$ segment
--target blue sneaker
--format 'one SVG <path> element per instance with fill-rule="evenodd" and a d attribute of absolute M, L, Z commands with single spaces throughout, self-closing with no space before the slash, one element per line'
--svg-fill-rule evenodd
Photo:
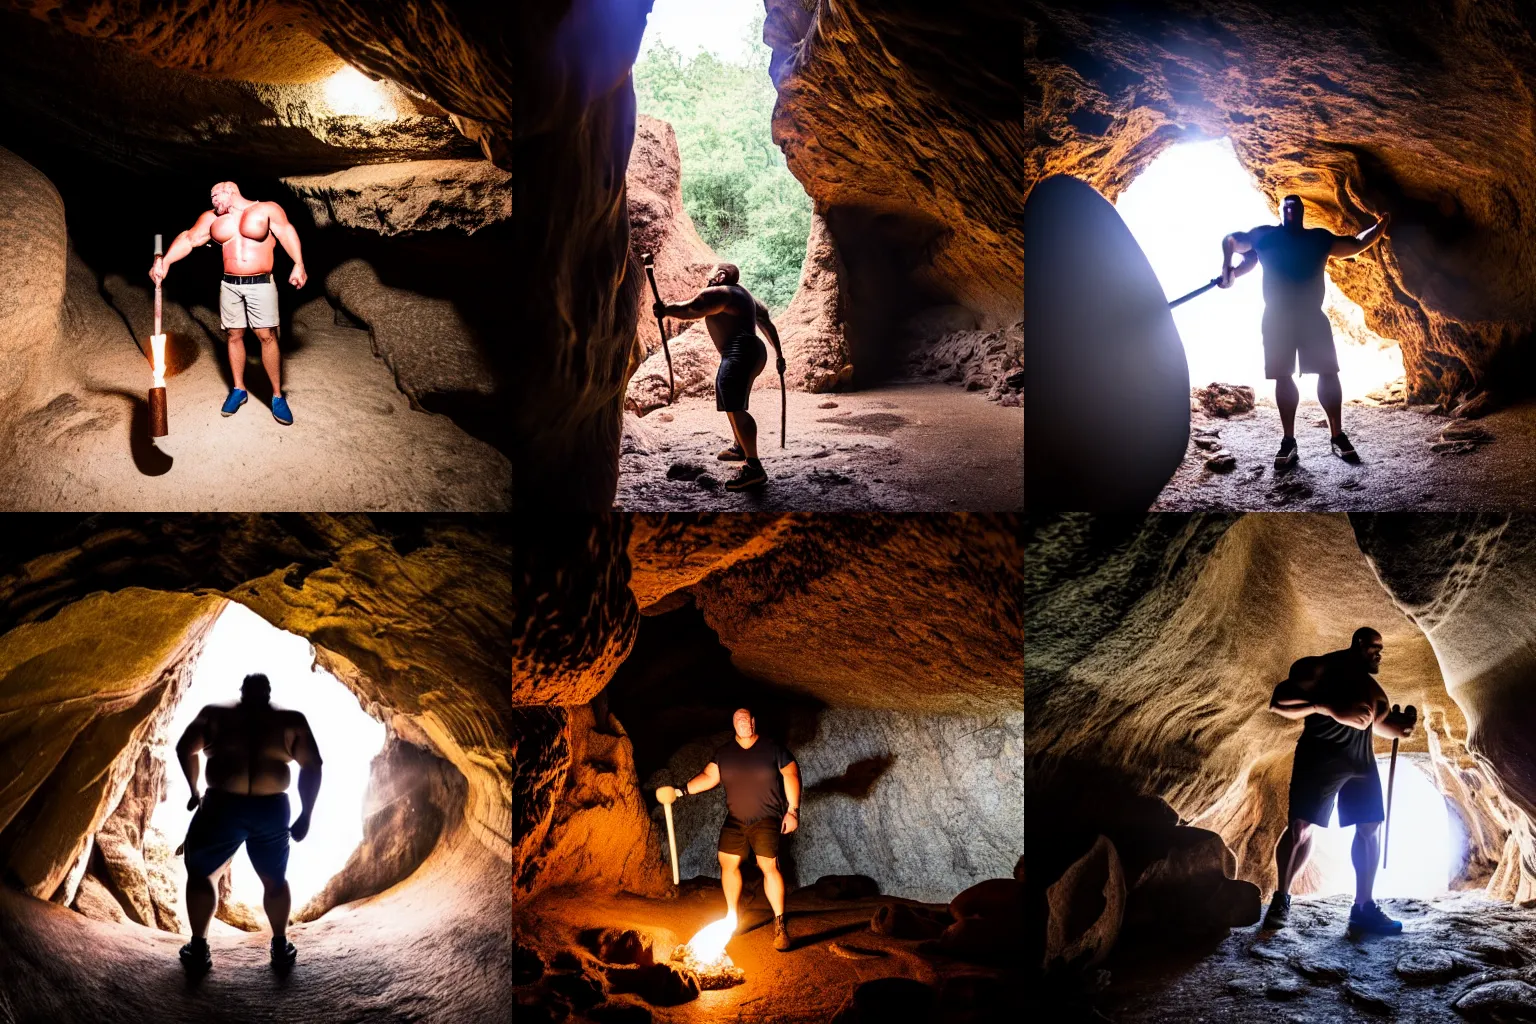
<path fill-rule="evenodd" d="M 221 409 L 222 415 L 226 417 L 233 415 L 248 400 L 248 395 L 245 390 L 238 388 L 233 388 Z"/>
<path fill-rule="evenodd" d="M 275 420 L 282 425 L 292 425 L 293 419 L 288 404 L 285 398 L 281 396 L 274 396 L 271 403 L 271 410 Z"/>

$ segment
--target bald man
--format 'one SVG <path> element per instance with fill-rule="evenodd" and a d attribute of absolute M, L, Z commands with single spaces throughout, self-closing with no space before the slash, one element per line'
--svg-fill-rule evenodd
<path fill-rule="evenodd" d="M 690 320 L 703 319 L 721 358 L 716 381 L 717 411 L 726 412 L 736 441 L 718 454 L 720 460 L 746 462 L 740 472 L 725 483 L 728 490 L 736 491 L 759 487 L 767 483 L 767 475 L 758 457 L 756 422 L 748 412 L 748 399 L 754 380 L 766 366 L 766 348 L 755 332 L 760 327 L 776 350 L 776 370 L 782 375 L 786 366 L 777 332 L 766 307 L 739 283 L 739 268 L 729 263 L 717 264 L 706 286 L 685 304 L 673 305 L 658 301 L 653 306 L 654 316 Z"/>
<path fill-rule="evenodd" d="M 246 328 L 252 329 L 261 342 L 262 362 L 272 388 L 271 412 L 278 424 L 291 425 L 292 414 L 281 387 L 280 355 L 277 341 L 278 295 L 272 272 L 275 243 L 280 242 L 294 264 L 288 283 L 300 289 L 308 282 L 297 232 L 278 203 L 246 199 L 234 182 L 226 181 L 215 184 L 211 191 L 212 209 L 202 213 L 192 227 L 178 234 L 165 254 L 149 272 L 157 286 L 166 277 L 170 265 L 188 255 L 194 247 L 214 241 L 221 245 L 224 271 L 219 303 L 222 327 L 226 332 L 233 387 L 220 412 L 226 417 L 235 414 L 249 397 L 244 384 Z"/>

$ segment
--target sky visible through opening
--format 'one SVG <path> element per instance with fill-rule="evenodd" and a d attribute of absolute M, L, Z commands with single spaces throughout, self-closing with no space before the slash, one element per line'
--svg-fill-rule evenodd
<path fill-rule="evenodd" d="M 657 0 L 650 14 L 639 53 L 642 59 L 658 40 L 663 40 L 688 59 L 704 49 L 725 61 L 739 63 L 747 58 L 746 35 L 755 17 L 763 14 L 765 9 L 760 0 Z"/>
<path fill-rule="evenodd" d="M 1427 899 L 1445 893 L 1449 887 L 1453 858 L 1453 840 L 1445 797 L 1415 760 L 1399 755 L 1391 809 L 1391 834 L 1387 869 L 1378 871 L 1373 892 L 1377 898 L 1408 897 Z M 1355 894 L 1355 874 L 1350 855 L 1355 827 L 1338 827 L 1336 808 L 1327 829 L 1316 829 L 1312 856 L 1322 876 L 1318 895 Z M 1377 757 L 1384 799 L 1387 790 L 1390 756 Z"/>
<path fill-rule="evenodd" d="M 1278 214 L 1237 159 L 1229 138 L 1171 146 L 1125 189 L 1115 206 L 1150 262 L 1170 301 L 1206 283 L 1219 273 L 1222 261 L 1221 242 L 1226 234 L 1264 224 L 1279 224 Z M 1184 343 L 1192 387 L 1217 382 L 1253 386 L 1258 397 L 1273 400 L 1273 383 L 1264 378 L 1261 326 L 1263 268 L 1256 268 L 1237 280 L 1231 289 L 1213 289 L 1173 310 L 1174 319 Z M 1347 299 L 1328 276 L 1324 309 L 1332 322 L 1345 399 L 1360 398 L 1404 376 L 1400 347 L 1368 330 L 1361 307 Z M 1303 400 L 1315 402 L 1315 374 L 1300 380 Z M 1305 226 L 1318 226 L 1309 207 Z"/>
<path fill-rule="evenodd" d="M 363 809 L 372 759 L 384 745 L 385 726 L 365 712 L 354 694 L 329 673 L 313 667 L 313 649 L 305 638 L 278 629 L 241 604 L 229 602 L 212 628 L 193 671 L 191 684 L 171 721 L 167 754 L 167 796 L 152 816 L 152 825 L 163 832 L 173 849 L 182 842 L 193 813 L 185 808 L 190 794 L 185 776 L 175 758 L 174 745 L 201 708 L 209 704 L 239 702 L 241 681 L 248 673 L 265 672 L 272 684 L 272 704 L 305 713 L 324 761 L 322 784 L 308 837 L 290 845 L 288 874 L 295 912 L 339 871 L 362 839 Z M 243 846 L 234 859 L 231 879 L 234 898 L 260 910 L 263 890 Z M 300 766 L 290 763 L 291 780 L 288 792 L 293 819 L 301 812 L 301 801 L 297 787 Z M 200 788 L 206 790 L 206 771 L 199 774 Z M 185 919 L 184 888 L 179 906 Z"/>

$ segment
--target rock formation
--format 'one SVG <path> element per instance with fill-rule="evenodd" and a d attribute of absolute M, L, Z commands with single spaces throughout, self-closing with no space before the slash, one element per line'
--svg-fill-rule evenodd
<path fill-rule="evenodd" d="M 34 378 L 60 330 L 65 279 L 66 242 L 63 201 L 47 178 L 14 154 L 0 147 L 0 227 L 8 241 L 5 259 L 5 278 L 13 283 L 0 304 L 0 399 L 9 407 L 25 383 Z M 0 415 L 0 423 L 10 417 Z"/>
<path fill-rule="evenodd" d="M 1505 129 L 1525 118 L 1525 99 L 1508 88 L 1510 70 L 1527 64 L 1530 12 L 1512 1 L 1480 4 L 1475 17 L 1405 18 L 1395 9 L 1368 4 L 1287 6 L 1282 12 L 1258 2 L 1137 5 L 1032 1 L 1026 5 L 1026 85 L 1031 141 L 1024 158 L 1026 189 L 1053 172 L 1076 175 L 1113 199 L 1159 152 L 1186 138 L 1230 137 L 1240 160 L 1274 202 L 1289 192 L 1304 197 L 1308 222 L 1343 233 L 1358 233 L 1383 211 L 1394 215 L 1387 242 L 1329 268 L 1342 291 L 1365 309 L 1369 328 L 1401 343 L 1411 399 L 1451 404 L 1470 392 L 1513 388 L 1525 375 L 1505 370 L 1522 364 L 1536 312 L 1515 268 L 1525 247 L 1522 225 L 1531 202 L 1529 139 Z M 1455 74 L 1434 73 L 1427 89 L 1424 69 L 1453 69 Z"/>

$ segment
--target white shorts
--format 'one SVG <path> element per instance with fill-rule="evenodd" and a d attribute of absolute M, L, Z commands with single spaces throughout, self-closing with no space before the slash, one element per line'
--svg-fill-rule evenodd
<path fill-rule="evenodd" d="M 269 273 L 267 281 L 251 284 L 237 284 L 226 281 L 221 281 L 220 298 L 221 325 L 224 329 L 237 328 L 275 328 L 279 325 L 278 294 L 276 286 Z"/>

